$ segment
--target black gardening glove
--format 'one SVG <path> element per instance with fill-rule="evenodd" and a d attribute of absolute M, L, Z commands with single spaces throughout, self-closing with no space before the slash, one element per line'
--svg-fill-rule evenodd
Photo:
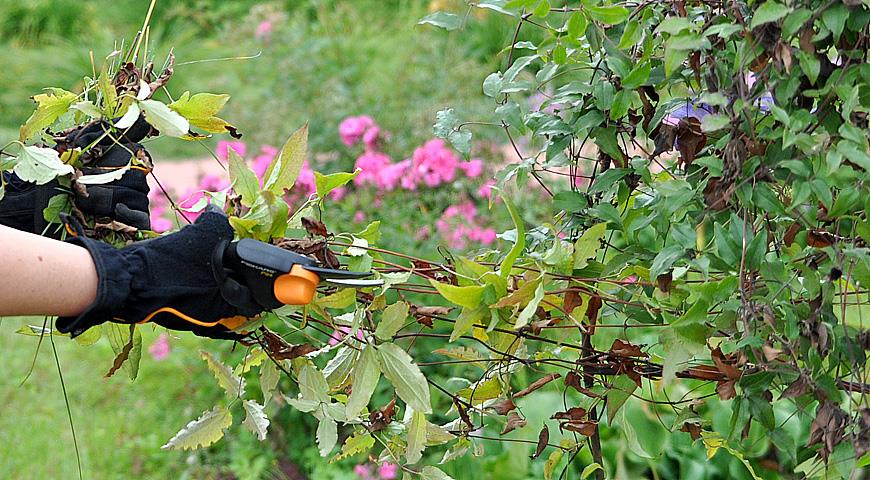
<path fill-rule="evenodd" d="M 113 138 L 105 134 L 109 126 L 104 122 L 98 122 L 71 133 L 66 140 L 67 148 L 90 148 L 82 157 L 82 174 L 87 175 L 103 174 L 127 165 L 133 157 L 138 157 L 140 165 L 135 165 L 118 180 L 106 184 L 86 186 L 86 193 L 76 190 L 75 204 L 83 213 L 98 217 L 105 217 L 142 230 L 150 230 L 149 202 L 148 197 L 149 189 L 146 178 L 152 164 L 150 156 L 143 146 L 139 143 L 152 129 L 141 115 L 136 122 L 119 136 L 115 133 Z"/>
<path fill-rule="evenodd" d="M 23 231 L 47 236 L 53 238 L 60 238 L 62 229 L 59 224 L 50 224 L 44 217 L 43 212 L 52 197 L 59 194 L 68 195 L 68 188 L 62 188 L 56 180 L 43 185 L 23 181 L 16 175 L 10 172 L 2 172 L 5 187 L 5 194 L 0 202 L 0 224 Z"/>
<path fill-rule="evenodd" d="M 262 312 L 263 308 L 256 305 L 251 298 L 233 300 L 235 305 L 225 300 L 221 293 L 222 282 L 217 280 L 212 265 L 214 252 L 224 243 L 233 239 L 233 232 L 225 215 L 216 209 L 207 209 L 194 224 L 185 227 L 178 232 L 118 249 L 80 234 L 68 241 L 87 248 L 93 258 L 99 278 L 96 301 L 77 317 L 61 317 L 56 324 L 59 331 L 76 336 L 93 326 L 109 321 L 128 324 L 154 322 L 169 329 L 191 331 L 197 335 L 214 338 L 238 340 L 244 338 L 244 334 L 230 331 L 246 319 Z"/>

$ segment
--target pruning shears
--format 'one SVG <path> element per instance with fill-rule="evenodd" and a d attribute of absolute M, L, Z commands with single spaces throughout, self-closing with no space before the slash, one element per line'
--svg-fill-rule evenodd
<path fill-rule="evenodd" d="M 223 242 L 214 252 L 212 262 L 216 278 L 222 282 L 221 292 L 225 299 L 231 303 L 243 303 L 251 297 L 260 307 L 272 309 L 285 305 L 306 305 L 312 301 L 318 285 L 322 283 L 345 287 L 356 288 L 379 286 L 383 284 L 382 280 L 365 278 L 371 276 L 372 272 L 357 272 L 323 267 L 316 259 L 286 250 L 264 242 L 251 239 L 242 239 L 237 241 Z"/>

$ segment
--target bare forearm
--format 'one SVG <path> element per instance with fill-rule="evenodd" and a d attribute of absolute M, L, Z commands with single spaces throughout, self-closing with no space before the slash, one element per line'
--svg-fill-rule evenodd
<path fill-rule="evenodd" d="M 47 315 L 74 316 L 84 311 L 95 299 L 98 281 L 97 274 L 92 258 L 86 249 L 73 245 L 5 227 L 0 225 L 0 242 L 5 273 L 0 277 L 0 316 L 25 315 Z"/>

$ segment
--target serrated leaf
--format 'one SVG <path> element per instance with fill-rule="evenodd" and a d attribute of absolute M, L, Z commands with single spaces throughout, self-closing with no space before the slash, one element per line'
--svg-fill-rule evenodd
<path fill-rule="evenodd" d="M 408 317 L 409 307 L 407 303 L 400 301 L 387 307 L 383 312 L 381 320 L 378 324 L 374 335 L 380 340 L 387 341 L 393 337 L 405 323 Z"/>
<path fill-rule="evenodd" d="M 189 423 L 167 442 L 161 449 L 166 450 L 194 450 L 198 448 L 210 446 L 222 438 L 226 429 L 232 425 L 232 416 L 230 412 L 226 407 L 216 406 L 212 410 L 204 412 L 199 418 Z"/>
<path fill-rule="evenodd" d="M 306 123 L 290 136 L 280 152 L 271 163 L 264 175 L 264 189 L 279 195 L 283 195 L 285 189 L 291 189 L 296 181 L 302 168 L 307 150 L 309 125 Z"/>
<path fill-rule="evenodd" d="M 243 422 L 243 426 L 256 435 L 259 440 L 261 441 L 265 440 L 270 422 L 264 411 L 265 407 L 252 400 L 244 400 L 243 404 L 246 414 L 246 416 Z"/>
<path fill-rule="evenodd" d="M 138 103 L 140 107 L 144 112 L 146 121 L 162 134 L 172 137 L 182 137 L 188 133 L 190 125 L 188 120 L 176 112 L 172 110 L 164 103 L 154 100 L 144 100 Z"/>
<path fill-rule="evenodd" d="M 245 161 L 238 154 L 233 148 L 228 148 L 228 167 L 232 190 L 241 196 L 241 203 L 249 208 L 253 206 L 260 194 L 260 183 L 256 176 Z"/>
<path fill-rule="evenodd" d="M 406 433 L 407 435 L 407 446 L 405 454 L 407 462 L 413 464 L 419 462 L 422 458 L 422 454 L 426 446 L 427 424 L 425 414 L 415 411 L 413 411 Z"/>
<path fill-rule="evenodd" d="M 268 405 L 274 393 L 280 378 L 280 371 L 273 360 L 268 359 L 261 365 L 259 372 L 259 380 L 260 386 L 264 399 L 264 405 Z"/>
<path fill-rule="evenodd" d="M 230 95 L 222 94 L 200 93 L 190 96 L 190 92 L 186 92 L 174 102 L 167 106 L 188 120 L 190 124 L 207 132 L 214 133 L 221 133 L 234 132 L 235 128 L 223 119 L 216 116 L 230 98 Z"/>
<path fill-rule="evenodd" d="M 320 453 L 322 457 L 326 457 L 330 453 L 337 443 L 337 423 L 331 418 L 325 417 L 321 419 L 316 432 L 316 438 Z"/>
<path fill-rule="evenodd" d="M 245 392 L 246 383 L 243 377 L 236 376 L 233 372 L 231 368 L 216 359 L 209 353 L 205 351 L 201 351 L 201 356 L 207 363 L 209 369 L 217 380 L 219 385 L 225 392 L 228 398 L 237 398 L 243 396 Z"/>
<path fill-rule="evenodd" d="M 72 174 L 74 170 L 72 166 L 63 163 L 60 159 L 58 152 L 53 149 L 33 146 L 24 146 L 18 156 L 13 170 L 22 180 L 42 185 L 47 183 L 59 176 Z"/>
<path fill-rule="evenodd" d="M 408 353 L 395 344 L 386 343 L 377 348 L 381 368 L 384 375 L 394 386 L 399 397 L 416 411 L 428 414 L 432 412 L 429 388 L 427 381 L 418 367 Z"/>
<path fill-rule="evenodd" d="M 35 95 L 33 99 L 37 104 L 37 108 L 20 129 L 19 141 L 24 142 L 30 139 L 39 132 L 48 127 L 69 110 L 72 104 L 78 97 L 74 93 L 58 88 L 51 88 L 49 93 Z"/>
<path fill-rule="evenodd" d="M 373 345 L 367 344 L 363 349 L 358 362 L 354 366 L 351 374 L 352 382 L 352 391 L 347 403 L 346 414 L 348 418 L 356 418 L 360 413 L 369 403 L 371 397 L 377 385 L 381 372 L 380 359 L 378 353 Z"/>
<path fill-rule="evenodd" d="M 337 188 L 345 185 L 356 177 L 361 170 L 362 169 L 357 169 L 352 173 L 342 172 L 325 175 L 315 171 L 314 174 L 315 178 L 316 192 L 321 199 L 326 198 L 331 192 Z"/>
<path fill-rule="evenodd" d="M 438 468 L 433 466 L 427 466 L 422 469 L 421 474 L 421 480 L 456 480 L 451 477 Z"/>
<path fill-rule="evenodd" d="M 457 305 L 473 309 L 480 305 L 482 297 L 485 287 L 473 285 L 469 286 L 457 286 L 441 283 L 435 280 L 430 280 L 431 285 L 447 300 Z"/>
<path fill-rule="evenodd" d="M 322 403 L 318 401 L 307 400 L 302 398 L 293 398 L 284 396 L 284 398 L 288 405 L 289 405 L 303 413 L 309 413 L 314 411 L 320 407 Z"/>
<path fill-rule="evenodd" d="M 336 454 L 328 463 L 334 463 L 358 454 L 369 451 L 376 441 L 368 432 L 363 431 L 359 431 L 347 438 L 341 449 L 340 453 Z"/>
<path fill-rule="evenodd" d="M 299 386 L 303 399 L 311 401 L 315 401 L 325 403 L 330 403 L 329 393 L 328 395 L 329 388 L 328 384 L 322 372 L 310 365 L 304 365 L 300 371 L 298 380 Z"/>

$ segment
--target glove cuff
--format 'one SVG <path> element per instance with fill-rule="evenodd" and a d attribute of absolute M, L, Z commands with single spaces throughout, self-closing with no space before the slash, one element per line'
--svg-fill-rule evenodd
<path fill-rule="evenodd" d="M 95 301 L 82 313 L 75 317 L 59 317 L 56 323 L 56 328 L 62 333 L 68 333 L 74 338 L 94 326 L 112 320 L 112 312 L 117 312 L 130 295 L 132 281 L 138 268 L 131 262 L 132 258 L 126 255 L 122 251 L 102 242 L 85 237 L 81 235 L 68 240 L 68 242 L 87 249 L 93 260 L 96 268 L 98 279 L 97 293 Z"/>

